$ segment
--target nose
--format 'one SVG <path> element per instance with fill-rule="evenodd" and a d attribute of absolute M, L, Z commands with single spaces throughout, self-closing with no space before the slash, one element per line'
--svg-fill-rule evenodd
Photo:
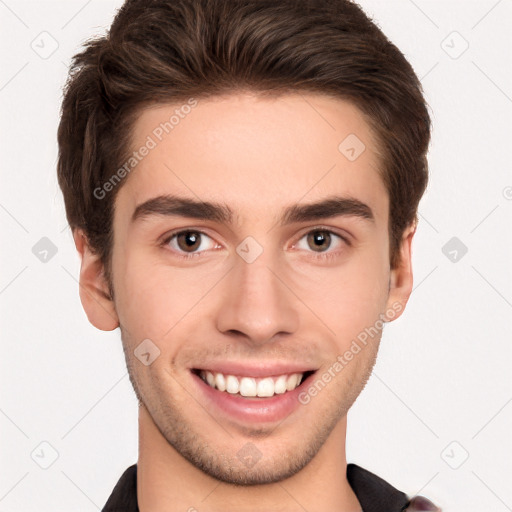
<path fill-rule="evenodd" d="M 274 342 L 277 335 L 290 334 L 297 330 L 300 318 L 296 298 L 283 282 L 286 278 L 276 265 L 264 257 L 265 252 L 255 261 L 249 264 L 240 257 L 228 274 L 217 314 L 217 329 L 224 334 L 234 335 L 244 338 L 246 342 L 254 345 Z"/>

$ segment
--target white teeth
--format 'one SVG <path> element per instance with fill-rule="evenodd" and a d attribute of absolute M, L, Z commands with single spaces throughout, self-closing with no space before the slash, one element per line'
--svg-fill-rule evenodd
<path fill-rule="evenodd" d="M 243 377 L 240 382 L 240 393 L 242 396 L 246 396 L 253 397 L 257 395 L 257 387 L 256 382 L 254 378 Z"/>
<path fill-rule="evenodd" d="M 268 377 L 263 379 L 258 382 L 257 389 L 257 395 L 260 397 L 270 397 L 274 395 L 274 382 L 272 378 Z"/>
<path fill-rule="evenodd" d="M 205 371 L 207 383 L 212 387 L 215 387 L 215 378 L 213 374 L 209 371 Z"/>
<path fill-rule="evenodd" d="M 215 386 L 218 390 L 223 391 L 227 390 L 226 389 L 226 386 L 225 379 L 223 374 L 217 373 L 215 376 Z"/>
<path fill-rule="evenodd" d="M 278 377 L 274 385 L 274 392 L 277 394 L 282 394 L 286 392 L 287 388 L 287 377 L 288 376 L 285 375 Z"/>
<path fill-rule="evenodd" d="M 232 375 L 226 375 L 202 370 L 199 375 L 212 387 L 221 391 L 225 391 L 231 394 L 239 394 L 245 397 L 271 397 L 277 394 L 282 394 L 288 391 L 294 390 L 300 383 L 303 377 L 303 373 L 298 373 L 287 375 L 282 375 L 276 378 L 268 377 L 259 379 L 250 377 L 243 377 L 239 378 Z"/>
<path fill-rule="evenodd" d="M 298 374 L 293 374 L 288 377 L 286 385 L 288 391 L 295 389 L 296 386 L 297 388 L 298 382 Z"/>
<path fill-rule="evenodd" d="M 231 375 L 228 375 L 226 379 L 226 390 L 228 393 L 235 394 L 239 392 L 239 382 L 237 378 Z"/>

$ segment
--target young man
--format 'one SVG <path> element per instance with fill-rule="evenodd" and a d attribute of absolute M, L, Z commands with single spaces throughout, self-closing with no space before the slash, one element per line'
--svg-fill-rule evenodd
<path fill-rule="evenodd" d="M 121 476 L 103 511 L 287 511 L 329 512 L 438 510 L 427 498 L 407 496 L 373 474 L 345 460 L 346 414 L 368 380 L 375 362 L 384 323 L 401 316 L 412 289 L 411 244 L 416 227 L 418 203 L 426 187 L 430 121 L 419 82 L 408 62 L 356 5 L 345 0 L 284 1 L 147 0 L 126 2 L 118 13 L 107 36 L 89 42 L 75 58 L 65 93 L 60 126 L 58 174 L 68 218 L 81 259 L 80 297 L 90 322 L 101 330 L 120 329 L 130 379 L 139 402 L 139 460 Z"/>

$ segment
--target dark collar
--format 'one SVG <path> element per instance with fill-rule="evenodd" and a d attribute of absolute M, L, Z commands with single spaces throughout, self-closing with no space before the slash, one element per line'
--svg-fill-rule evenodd
<path fill-rule="evenodd" d="M 367 470 L 350 462 L 347 466 L 347 479 L 358 499 L 364 512 L 399 512 L 405 510 L 409 504 L 409 500 L 405 493 L 398 490 L 381 478 Z"/>
<path fill-rule="evenodd" d="M 409 503 L 407 496 L 376 475 L 355 464 L 349 463 L 347 467 L 347 478 L 362 507 L 364 512 L 400 512 L 405 510 Z M 102 512 L 138 512 L 136 479 L 137 475 L 137 463 L 125 470 L 112 492 Z"/>

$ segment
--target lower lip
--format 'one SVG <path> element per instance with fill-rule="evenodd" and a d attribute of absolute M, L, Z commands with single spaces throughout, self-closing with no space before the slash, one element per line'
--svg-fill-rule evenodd
<path fill-rule="evenodd" d="M 309 375 L 298 387 L 291 391 L 265 398 L 246 398 L 226 392 L 222 392 L 204 382 L 196 373 L 190 372 L 201 391 L 206 397 L 206 399 L 212 403 L 219 409 L 233 418 L 241 422 L 247 423 L 248 422 L 252 423 L 277 422 L 281 421 L 294 412 L 297 408 L 302 406 L 298 399 L 300 394 L 309 384 L 310 380 L 314 374 Z"/>

